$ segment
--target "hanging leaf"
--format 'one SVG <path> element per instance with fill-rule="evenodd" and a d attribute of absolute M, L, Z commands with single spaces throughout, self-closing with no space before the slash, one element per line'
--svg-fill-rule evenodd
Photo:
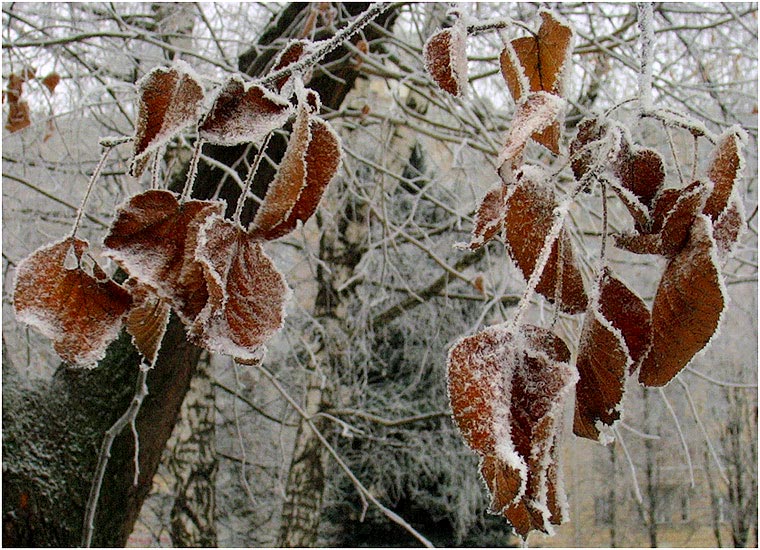
<path fill-rule="evenodd" d="M 575 138 L 571 141 L 569 149 L 571 160 L 571 167 L 576 180 L 580 182 L 584 177 L 593 164 L 597 161 L 595 151 L 590 148 L 590 144 L 601 139 L 606 134 L 606 126 L 602 124 L 595 118 L 589 118 L 583 120 L 578 126 L 578 130 Z"/>
<path fill-rule="evenodd" d="M 500 185 L 486 193 L 476 213 L 475 222 L 470 243 L 463 246 L 473 250 L 478 249 L 489 241 L 502 229 L 504 217 L 506 215 L 503 191 L 503 187 Z"/>
<path fill-rule="evenodd" d="M 528 93 L 541 91 L 563 97 L 563 78 L 571 56 L 572 29 L 550 12 L 543 10 L 539 13 L 543 19 L 537 35 L 511 40 L 511 47 L 502 51 L 500 58 L 501 72 L 516 103 L 520 103 L 522 97 Z M 560 122 L 555 122 L 534 135 L 533 139 L 555 154 L 559 154 Z"/>
<path fill-rule="evenodd" d="M 580 377 L 576 387 L 574 431 L 576 435 L 594 440 L 600 440 L 602 426 L 613 426 L 622 413 L 622 401 L 627 374 L 635 369 L 651 345 L 651 323 L 649 311 L 643 301 L 605 267 L 598 282 L 598 293 L 585 318 L 577 354 L 576 364 Z"/>
<path fill-rule="evenodd" d="M 724 292 L 715 254 L 711 223 L 708 217 L 701 215 L 694 220 L 686 246 L 670 260 L 659 284 L 652 308 L 653 341 L 651 349 L 643 361 L 639 374 L 639 381 L 646 386 L 663 386 L 681 371 L 697 352 L 704 348 L 709 342 L 717 328 L 725 303 Z"/>
<path fill-rule="evenodd" d="M 440 88 L 456 97 L 462 96 L 467 85 L 466 27 L 457 23 L 453 27 L 437 31 L 428 39 L 423 48 L 423 58 L 426 69 Z"/>
<path fill-rule="evenodd" d="M 562 96 L 562 80 L 571 55 L 571 44 L 573 32 L 569 25 L 559 20 L 556 15 L 543 9 L 540 13 L 542 23 L 536 35 L 512 40 L 511 45 L 517 57 L 517 65 L 506 48 L 500 55 L 501 72 L 515 101 L 518 103 L 524 92 L 532 92 L 543 91 Z M 522 83 L 526 79 L 529 86 L 524 91 Z"/>
<path fill-rule="evenodd" d="M 731 128 L 720 137 L 713 153 L 707 173 L 708 177 L 713 183 L 713 189 L 705 204 L 703 212 L 709 216 L 714 222 L 728 206 L 732 191 L 743 170 L 744 162 L 742 153 L 744 132 L 735 128 Z"/>
<path fill-rule="evenodd" d="M 59 74 L 55 72 L 51 72 L 43 78 L 42 83 L 48 90 L 52 94 L 55 90 L 57 86 L 60 82 L 61 78 Z"/>
<path fill-rule="evenodd" d="M 26 100 L 9 101 L 9 110 L 5 128 L 9 130 L 12 133 L 23 129 L 31 125 L 30 110 Z"/>
<path fill-rule="evenodd" d="M 189 68 L 183 64 L 168 69 L 159 67 L 151 71 L 136 83 L 139 98 L 131 173 L 136 176 L 141 165 L 138 161 L 163 145 L 185 127 L 193 123 L 198 119 L 204 96 L 202 87 L 196 78 L 189 72 Z"/>
<path fill-rule="evenodd" d="M 190 336 L 209 351 L 222 353 L 247 361 L 258 359 L 260 355 L 260 347 L 283 325 L 285 304 L 290 292 L 282 275 L 263 251 L 260 242 L 237 225 L 216 214 L 208 218 L 199 234 L 196 258 L 202 265 L 209 292 L 209 301 L 191 328 Z"/>
<path fill-rule="evenodd" d="M 741 200 L 734 195 L 727 208 L 723 210 L 718 219 L 714 224 L 713 234 L 716 244 L 719 259 L 723 261 L 732 254 L 736 244 L 741 236 L 746 227 L 745 216 Z"/>
<path fill-rule="evenodd" d="M 683 249 L 689 236 L 689 232 L 704 203 L 707 196 L 708 189 L 703 183 L 697 181 L 688 186 L 681 191 L 673 207 L 668 213 L 665 218 L 661 232 L 662 254 L 668 257 L 672 257 Z"/>
<path fill-rule="evenodd" d="M 278 55 L 271 70 L 275 72 L 289 65 L 297 62 L 310 53 L 312 42 L 302 39 L 297 39 L 289 42 Z M 282 92 L 288 82 L 291 81 L 291 75 L 287 75 L 282 77 L 275 82 L 275 88 L 278 92 Z M 310 72 L 301 77 L 305 84 L 310 80 Z"/>
<path fill-rule="evenodd" d="M 505 236 L 510 254 L 522 272 L 527 281 L 530 278 L 542 249 L 552 227 L 554 219 L 554 210 L 557 206 L 553 189 L 545 179 L 545 175 L 531 166 L 530 172 L 523 171 L 517 186 L 507 202 L 505 222 Z M 536 289 L 542 295 L 554 304 L 559 287 L 559 308 L 568 313 L 582 313 L 586 308 L 588 303 L 581 274 L 575 260 L 572 245 L 566 231 L 562 229 L 552 248 L 550 255 Z"/>
<path fill-rule="evenodd" d="M 302 106 L 299 110 L 286 150 L 275 177 L 268 189 L 263 202 L 256 213 L 251 228 L 251 235 L 259 239 L 272 240 L 290 233 L 297 227 L 298 221 L 305 223 L 314 213 L 327 186 L 337 172 L 342 156 L 339 138 L 330 125 L 319 117 L 310 114 L 307 107 Z"/>
<path fill-rule="evenodd" d="M 199 124 L 199 137 L 213 144 L 230 146 L 246 142 L 260 144 L 268 133 L 284 125 L 292 112 L 292 107 L 289 102 L 259 86 L 253 85 L 247 88 L 242 78 L 236 75 L 227 80 L 215 99 L 210 111 Z"/>
<path fill-rule="evenodd" d="M 76 238 L 69 237 L 63 240 L 41 248 L 18 264 L 14 288 L 14 307 L 17 319 L 34 327 L 53 341 L 54 349 L 63 360 L 70 364 L 85 367 L 93 367 L 104 357 L 107 345 L 118 336 L 125 314 L 132 303 L 128 292 L 111 280 L 96 266 L 95 277 L 85 272 L 82 263 L 83 254 L 89 246 L 87 242 Z M 69 269 L 67 259 L 73 254 L 74 266 Z"/>
<path fill-rule="evenodd" d="M 170 303 L 185 324 L 190 324 L 206 304 L 208 295 L 202 269 L 194 257 L 198 230 L 208 216 L 223 213 L 224 205 L 220 202 L 190 200 L 180 204 L 175 194 L 164 190 L 150 190 L 134 196 L 117 208 L 116 217 L 104 242 L 107 256 L 111 257 L 137 281 L 155 290 L 157 295 Z"/>
<path fill-rule="evenodd" d="M 643 205 L 650 207 L 654 198 L 663 185 L 665 180 L 664 164 L 660 155 L 654 149 L 638 148 L 632 148 L 628 140 L 627 133 L 623 133 L 623 139 L 617 156 L 612 164 L 612 172 L 620 181 L 623 186 L 634 194 Z"/>
<path fill-rule="evenodd" d="M 148 365 L 154 366 L 164 334 L 168 325 L 171 307 L 168 301 L 155 294 L 151 288 L 130 278 L 125 285 L 129 290 L 133 300 L 133 304 L 126 318 L 126 330 L 132 337 L 133 343 Z"/>
<path fill-rule="evenodd" d="M 491 511 L 504 515 L 524 539 L 533 528 L 550 533 L 552 523 L 559 524 L 563 519 L 562 509 L 565 498 L 560 481 L 556 446 L 565 400 L 577 377 L 568 364 L 570 353 L 563 341 L 549 331 L 538 327 L 524 326 L 516 333 L 501 325 L 489 328 L 475 335 L 461 339 L 450 351 L 448 361 L 448 388 L 454 419 L 467 445 L 481 455 L 481 473 L 492 496 Z"/>
<path fill-rule="evenodd" d="M 536 92 L 527 95 L 525 101 L 518 106 L 507 137 L 505 147 L 497 161 L 497 165 L 501 166 L 504 162 L 510 162 L 512 167 L 516 168 L 517 160 L 522 154 L 524 148 L 531 137 L 539 134 L 557 120 L 565 102 L 559 97 L 543 92 Z"/>

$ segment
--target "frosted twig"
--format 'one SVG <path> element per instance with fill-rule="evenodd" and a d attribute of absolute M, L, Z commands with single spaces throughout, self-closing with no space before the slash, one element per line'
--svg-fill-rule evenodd
<path fill-rule="evenodd" d="M 242 212 L 249 190 L 264 154 L 265 150 L 269 143 L 274 132 L 269 132 L 264 139 L 250 168 L 243 186 L 242 192 L 238 200 L 233 218 L 234 223 L 239 224 Z"/>
<path fill-rule="evenodd" d="M 659 387 L 659 393 L 674 421 L 676 428 L 688 465 L 690 476 L 691 487 L 693 488 L 696 486 L 695 481 L 692 461 L 690 455 L 690 451 L 676 414 L 665 393 L 663 388 Z"/>
<path fill-rule="evenodd" d="M 93 172 L 89 181 L 81 204 L 77 212 L 71 235 L 72 240 L 75 237 L 81 222 L 81 221 L 85 207 L 95 183 L 97 180 L 113 147 L 105 147 L 100 159 Z"/>
<path fill-rule="evenodd" d="M 616 435 L 616 439 L 620 444 L 626 457 L 631 472 L 634 492 L 635 497 L 639 505 L 643 505 L 643 501 L 636 474 L 636 469 L 626 445 L 621 435 L 615 426 L 612 429 Z"/>
<path fill-rule="evenodd" d="M 116 438 L 127 425 L 132 426 L 132 430 L 135 435 L 135 484 L 139 476 L 139 465 L 138 458 L 139 448 L 135 423 L 136 419 L 144 398 L 148 395 L 147 380 L 148 369 L 139 368 L 135 394 L 127 410 L 106 432 L 99 454 L 97 466 L 86 506 L 82 538 L 82 547 L 90 548 L 94 531 L 94 522 L 102 484 L 110 456 L 112 445 Z"/>
<path fill-rule="evenodd" d="M 666 135 L 668 139 L 669 146 L 673 157 L 675 166 L 679 177 L 679 180 L 682 186 L 686 184 L 680 165 L 675 146 L 672 134 L 669 127 L 662 121 L 663 128 Z"/>
<path fill-rule="evenodd" d="M 365 487 L 340 457 L 335 449 L 326 439 L 313 422 L 311 418 L 299 405 L 268 369 L 261 364 L 255 365 L 259 370 L 269 381 L 278 392 L 294 409 L 308 425 L 320 442 L 350 479 L 358 491 L 365 506 L 367 499 L 378 507 L 381 512 L 392 521 L 406 530 L 426 547 L 430 548 L 434 547 L 432 543 L 402 518 L 379 502 L 375 496 Z"/>
<path fill-rule="evenodd" d="M 657 440 L 661 439 L 660 435 L 654 434 L 650 434 L 639 430 L 621 421 L 618 425 L 630 432 L 644 439 Z"/>
<path fill-rule="evenodd" d="M 241 479 L 246 493 L 251 503 L 255 505 L 256 503 L 252 490 L 248 482 L 246 469 L 247 463 L 246 449 L 241 427 L 237 406 L 237 395 L 235 395 L 233 399 L 233 414 L 235 423 L 236 433 L 240 447 L 242 460 L 241 461 Z M 238 368 L 237 361 L 233 360 L 233 370 L 237 387 L 236 390 L 241 387 Z"/>
<path fill-rule="evenodd" d="M 675 379 L 680 383 L 684 390 L 686 398 L 689 403 L 692 413 L 706 441 L 711 454 L 717 466 L 721 478 L 728 486 L 730 483 L 723 466 L 712 443 L 712 441 L 698 413 L 690 392 L 688 385 L 679 377 Z"/>
<path fill-rule="evenodd" d="M 197 169 L 202 147 L 205 142 L 204 138 L 198 138 L 193 153 L 188 170 L 187 177 L 180 199 L 180 203 L 184 202 L 190 197 L 197 170 Z"/>
<path fill-rule="evenodd" d="M 640 104 L 643 111 L 647 111 L 651 110 L 653 105 L 652 88 L 652 73 L 654 41 L 653 14 L 653 8 L 652 3 L 648 2 L 637 3 L 638 15 L 638 25 L 641 32 L 640 42 L 641 50 L 639 81 Z"/>
<path fill-rule="evenodd" d="M 332 38 L 318 43 L 319 44 L 314 51 L 300 60 L 271 73 L 257 81 L 256 83 L 264 86 L 275 82 L 284 77 L 295 73 L 300 72 L 317 63 L 325 56 L 363 28 L 375 18 L 392 7 L 393 3 L 384 3 L 378 2 L 372 4 L 367 10 L 358 16 L 355 20 L 335 34 Z"/>
<path fill-rule="evenodd" d="M 759 384 L 746 383 L 742 383 L 723 381 L 713 378 L 707 375 L 696 370 L 689 366 L 686 366 L 684 370 L 701 378 L 711 383 L 724 387 L 731 387 L 751 389 L 757 389 Z"/>

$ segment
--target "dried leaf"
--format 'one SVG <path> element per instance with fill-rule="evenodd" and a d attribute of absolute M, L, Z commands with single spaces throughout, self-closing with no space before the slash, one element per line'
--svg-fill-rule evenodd
<path fill-rule="evenodd" d="M 272 71 L 275 72 L 291 64 L 299 61 L 310 52 L 311 42 L 307 40 L 297 39 L 289 42 L 278 55 L 273 65 Z M 275 88 L 278 92 L 282 92 L 287 83 L 291 80 L 291 76 L 287 75 L 278 79 L 275 83 Z M 303 76 L 303 82 L 308 83 L 310 77 L 310 72 Z"/>
<path fill-rule="evenodd" d="M 637 254 L 661 254 L 662 249 L 661 238 L 660 234 L 650 234 L 628 233 L 629 234 L 615 235 L 615 246 L 621 249 Z"/>
<path fill-rule="evenodd" d="M 713 189 L 702 211 L 716 221 L 721 214 L 728 206 L 732 191 L 743 170 L 744 160 L 741 151 L 743 147 L 742 139 L 743 131 L 738 131 L 734 128 L 723 134 L 716 144 L 707 174 L 709 179 L 713 182 Z"/>
<path fill-rule="evenodd" d="M 193 200 L 180 204 L 172 192 L 161 190 L 150 190 L 134 196 L 117 208 L 117 214 L 104 244 L 107 249 L 105 254 L 112 258 L 136 280 L 156 290 L 157 295 L 169 301 L 185 324 L 190 324 L 206 304 L 208 296 L 202 269 L 194 257 L 198 231 L 208 216 L 223 213 L 224 203 Z"/>
<path fill-rule="evenodd" d="M 577 436 L 599 441 L 601 426 L 612 426 L 620 418 L 622 401 L 627 374 L 634 370 L 651 345 L 651 321 L 649 312 L 644 302 L 606 268 L 600 277 L 597 297 L 587 313 L 581 334 L 576 364 L 580 376 L 576 389 L 574 432 Z"/>
<path fill-rule="evenodd" d="M 497 165 L 501 165 L 505 162 L 509 162 L 513 167 L 517 164 L 516 160 L 521 156 L 524 148 L 531 137 L 538 135 L 556 121 L 564 105 L 564 101 L 557 96 L 544 92 L 535 92 L 528 95 L 523 103 L 519 104 L 512 122 L 505 146 L 497 161 Z"/>
<path fill-rule="evenodd" d="M 486 193 L 476 213 L 475 222 L 470 243 L 465 246 L 472 250 L 478 249 L 489 241 L 502 229 L 504 217 L 506 213 L 502 186 L 500 185 Z"/>
<path fill-rule="evenodd" d="M 601 139 L 604 135 L 606 131 L 606 127 L 600 123 L 596 118 L 590 118 L 582 121 L 578 126 L 577 134 L 570 144 L 569 150 L 571 158 L 571 166 L 574 175 L 577 181 L 581 181 L 596 160 L 594 152 L 589 147 L 590 144 Z"/>
<path fill-rule="evenodd" d="M 632 192 L 645 207 L 650 208 L 653 200 L 664 184 L 665 178 L 664 163 L 658 152 L 652 149 L 634 147 L 631 143 L 627 132 L 622 132 L 619 151 L 611 166 L 612 172 L 626 189 Z"/>
<path fill-rule="evenodd" d="M 523 173 L 517 186 L 507 202 L 507 214 L 505 218 L 505 236 L 511 256 L 517 264 L 526 279 L 530 278 L 554 220 L 553 212 L 557 205 L 552 187 L 537 173 L 533 171 L 529 174 Z M 563 228 L 554 244 L 536 290 L 553 304 L 560 284 L 559 297 L 559 307 L 564 311 L 570 313 L 580 313 L 586 310 L 588 302 L 584 287 L 582 276 L 576 264 L 571 242 Z"/>
<path fill-rule="evenodd" d="M 712 237 L 712 225 L 708 217 L 701 215 L 694 220 L 686 246 L 670 260 L 661 280 L 653 303 L 652 314 L 653 340 L 651 349 L 643 361 L 639 374 L 639 381 L 647 386 L 664 386 L 691 360 L 694 355 L 708 344 L 718 325 L 725 302 L 723 289 Z"/>
<path fill-rule="evenodd" d="M 133 343 L 149 366 L 154 366 L 168 323 L 171 309 L 168 301 L 160 297 L 149 287 L 138 282 L 133 279 L 129 279 L 126 285 L 133 299 L 133 305 L 126 318 L 126 330 L 132 337 Z"/>
<path fill-rule="evenodd" d="M 284 125 L 287 121 L 292 111 L 290 103 L 260 86 L 252 85 L 246 89 L 244 81 L 238 76 L 232 76 L 225 84 L 219 92 L 208 114 L 204 117 L 199 126 L 199 137 L 213 144 L 230 146 L 245 142 L 260 143 L 268 133 Z"/>
<path fill-rule="evenodd" d="M 43 78 L 42 83 L 49 91 L 52 94 L 55 90 L 61 79 L 59 74 L 55 72 L 51 72 Z"/>
<path fill-rule="evenodd" d="M 257 359 L 260 354 L 259 347 L 281 328 L 284 320 L 284 306 L 290 292 L 282 275 L 263 251 L 260 242 L 237 225 L 218 215 L 212 215 L 203 226 L 199 234 L 196 258 L 203 268 L 209 291 L 209 301 L 191 328 L 190 334 L 198 343 L 210 351 L 222 353 L 244 360 Z"/>
<path fill-rule="evenodd" d="M 448 362 L 448 387 L 455 422 L 468 445 L 482 456 L 481 473 L 492 495 L 491 512 L 504 514 L 523 539 L 532 528 L 550 533 L 552 522 L 558 523 L 562 520 L 561 505 L 564 495 L 557 476 L 559 471 L 555 446 L 565 400 L 577 377 L 568 364 L 571 355 L 564 342 L 551 332 L 538 327 L 524 326 L 516 334 L 502 325 L 489 328 L 475 335 L 461 339 L 450 351 Z"/>
<path fill-rule="evenodd" d="M 109 279 L 99 280 L 84 271 L 81 258 L 88 247 L 87 241 L 69 237 L 63 240 L 39 249 L 21 262 L 17 268 L 14 289 L 14 306 L 17 320 L 33 326 L 46 336 L 52 339 L 55 351 L 69 364 L 87 367 L 91 367 L 104 357 L 107 345 L 118 336 L 125 315 L 131 304 L 131 298 L 125 290 Z M 66 268 L 67 257 L 73 253 L 76 260 L 73 269 Z"/>
<path fill-rule="evenodd" d="M 736 244 L 741 236 L 746 227 L 744 211 L 741 200 L 734 196 L 729 205 L 720 215 L 717 221 L 714 223 L 713 234 L 716 244 L 719 259 L 722 261 L 732 254 Z"/>
<path fill-rule="evenodd" d="M 26 100 L 19 100 L 15 101 L 9 100 L 9 110 L 5 128 L 9 130 L 11 133 L 16 132 L 30 126 L 31 122 L 29 106 Z"/>
<path fill-rule="evenodd" d="M 466 88 L 467 84 L 466 29 L 460 24 L 453 27 L 437 31 L 428 39 L 423 48 L 423 58 L 426 69 L 440 88 L 456 97 L 461 96 Z"/>
<path fill-rule="evenodd" d="M 327 186 L 337 172 L 342 156 L 339 138 L 330 125 L 318 117 L 310 115 L 306 107 L 302 106 L 299 110 L 288 145 L 274 180 L 270 185 L 263 202 L 256 214 L 251 229 L 251 235 L 258 239 L 272 240 L 290 233 L 297 227 L 298 221 L 305 223 L 314 213 Z"/>
<path fill-rule="evenodd" d="M 661 240 L 662 254 L 668 257 L 672 257 L 683 249 L 689 236 L 689 232 L 694 221 L 704 204 L 708 189 L 702 182 L 694 182 L 681 191 L 673 207 L 668 213 L 665 218 L 661 232 Z"/>
<path fill-rule="evenodd" d="M 131 171 L 133 175 L 140 176 L 136 171 L 138 167 L 137 161 L 160 147 L 185 127 L 193 123 L 198 119 L 204 96 L 202 87 L 195 77 L 179 67 L 167 68 L 160 67 L 151 71 L 136 83 L 139 95 L 138 113 L 135 131 L 133 160 Z"/>

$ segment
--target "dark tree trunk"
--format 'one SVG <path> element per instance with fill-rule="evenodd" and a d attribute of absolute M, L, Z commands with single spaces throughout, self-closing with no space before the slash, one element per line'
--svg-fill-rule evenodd
<path fill-rule="evenodd" d="M 3 382 L 3 546 L 76 546 L 80 544 L 85 508 L 100 445 L 105 432 L 127 408 L 134 394 L 139 358 L 128 337 L 123 333 L 96 370 L 86 371 L 60 368 L 49 382 L 26 386 L 4 363 Z M 93 540 L 93 546 L 124 546 L 148 492 L 163 450 L 177 420 L 181 405 L 196 369 L 200 349 L 187 342 L 183 325 L 173 317 L 166 334 L 158 362 L 148 377 L 149 394 L 143 402 L 138 419 L 140 474 L 137 486 L 133 485 L 134 442 L 129 429 L 116 438 L 102 487 Z M 301 29 L 293 23 L 311 4 L 294 3 L 287 6 L 261 37 L 256 47 L 240 56 L 240 68 L 251 75 L 264 74 L 276 53 L 288 39 L 298 35 Z M 330 53 L 328 60 L 345 60 L 330 69 L 341 81 L 317 70 L 309 86 L 318 91 L 327 109 L 338 108 L 359 75 L 344 47 Z M 195 182 L 194 197 L 203 198 L 211 197 L 224 177 L 221 170 L 202 164 Z M 242 172 L 246 169 L 239 161 L 246 152 L 246 147 L 205 147 L 204 153 Z M 263 196 L 273 172 L 262 169 L 254 185 L 255 192 Z M 220 197 L 227 199 L 233 210 L 239 191 L 234 184 L 221 188 Z M 351 3 L 338 7 L 352 16 L 366 10 L 368 3 Z M 272 158 L 281 158 L 285 143 L 272 139 Z M 390 25 L 396 10 L 389 10 L 376 20 L 382 25 Z M 364 34 L 369 41 L 379 36 L 368 27 Z M 250 219 L 253 211 L 249 207 L 242 220 Z"/>

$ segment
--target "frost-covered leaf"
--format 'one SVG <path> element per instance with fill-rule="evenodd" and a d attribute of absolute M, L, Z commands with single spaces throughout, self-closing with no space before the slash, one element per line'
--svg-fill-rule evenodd
<path fill-rule="evenodd" d="M 664 183 L 665 179 L 664 165 L 661 156 L 654 149 L 641 148 L 631 149 L 627 142 L 623 139 L 618 156 L 613 165 L 613 172 L 620 180 L 623 186 L 630 191 L 647 207 L 651 205 L 653 199 Z"/>
<path fill-rule="evenodd" d="M 150 190 L 134 196 L 118 207 L 116 217 L 104 242 L 106 255 L 112 258 L 137 281 L 154 289 L 159 296 L 169 301 L 185 324 L 190 324 L 206 304 L 208 295 L 202 270 L 194 258 L 198 230 L 207 217 L 214 213 L 221 214 L 225 206 L 219 202 L 190 200 L 180 204 L 175 194 L 164 190 Z"/>
<path fill-rule="evenodd" d="M 118 336 L 125 315 L 131 304 L 131 299 L 127 291 L 111 280 L 98 268 L 94 276 L 86 273 L 82 265 L 82 257 L 88 247 L 88 242 L 70 237 L 63 240 L 41 248 L 18 264 L 14 289 L 14 306 L 17 319 L 34 327 L 53 341 L 54 349 L 68 364 L 91 367 L 104 357 L 107 345 Z M 70 256 L 74 265 L 70 268 L 67 260 Z"/>
<path fill-rule="evenodd" d="M 662 254 L 668 257 L 672 257 L 683 249 L 689 236 L 690 229 L 704 204 L 708 189 L 703 183 L 697 181 L 683 189 L 679 195 L 673 207 L 668 213 L 665 218 L 661 232 L 661 238 Z"/>
<path fill-rule="evenodd" d="M 258 85 L 246 86 L 241 77 L 236 75 L 228 79 L 219 91 L 209 112 L 199 124 L 199 137 L 211 143 L 219 145 L 234 145 L 245 142 L 260 143 L 268 133 L 284 125 L 292 112 L 292 107 L 289 102 Z"/>
<path fill-rule="evenodd" d="M 724 293 L 712 233 L 712 225 L 708 217 L 701 215 L 694 220 L 686 246 L 669 261 L 658 287 L 652 309 L 653 345 L 642 364 L 639 373 L 640 382 L 648 386 L 663 386 L 681 371 L 697 352 L 708 344 L 718 326 L 725 302 Z"/>
<path fill-rule="evenodd" d="M 5 127 L 7 129 L 12 133 L 23 129 L 30 126 L 31 122 L 29 105 L 26 100 L 21 99 L 16 101 L 9 100 L 9 109 Z"/>
<path fill-rule="evenodd" d="M 535 139 L 547 128 L 555 122 L 564 105 L 564 101 L 559 97 L 545 92 L 534 92 L 527 95 L 525 101 L 520 103 L 513 118 L 504 149 L 497 160 L 497 165 L 501 165 L 505 162 L 509 162 L 513 167 L 516 160 L 521 156 L 524 148 L 531 137 Z"/>
<path fill-rule="evenodd" d="M 578 126 L 577 134 L 570 144 L 569 150 L 571 158 L 571 166 L 574 175 L 577 181 L 581 181 L 596 160 L 595 151 L 590 148 L 590 144 L 601 139 L 604 135 L 606 131 L 606 127 L 595 118 L 589 118 L 582 121 Z"/>
<path fill-rule="evenodd" d="M 202 265 L 209 292 L 209 300 L 191 328 L 190 334 L 198 343 L 210 351 L 226 354 L 244 360 L 257 359 L 260 355 L 259 347 L 281 328 L 284 320 L 284 307 L 290 292 L 282 275 L 263 251 L 259 240 L 249 234 L 238 225 L 216 214 L 209 217 L 200 230 L 195 254 L 198 262 Z"/>
<path fill-rule="evenodd" d="M 134 175 L 139 176 L 138 170 L 140 165 L 137 161 L 160 147 L 185 127 L 193 123 L 198 119 L 204 96 L 203 88 L 187 66 L 179 65 L 168 69 L 160 67 L 151 71 L 137 82 L 139 97 L 138 111 L 135 132 L 133 162 L 131 170 Z"/>
<path fill-rule="evenodd" d="M 437 31 L 428 39 L 423 48 L 423 58 L 426 69 L 440 88 L 454 96 L 461 96 L 466 88 L 467 83 L 466 30 L 461 24 L 453 27 Z"/>
<path fill-rule="evenodd" d="M 461 339 L 450 351 L 448 362 L 448 387 L 455 422 L 468 445 L 481 455 L 481 473 L 492 495 L 491 512 L 503 514 L 523 538 L 533 529 L 551 533 L 551 524 L 562 521 L 561 504 L 565 499 L 558 477 L 559 469 L 555 447 L 565 401 L 577 377 L 568 364 L 571 355 L 564 342 L 551 332 L 538 327 L 524 326 L 515 333 L 502 325 L 489 328 L 475 335 Z"/>
<path fill-rule="evenodd" d="M 302 106 L 299 110 L 286 150 L 275 177 L 268 189 L 263 202 L 256 213 L 251 228 L 251 234 L 258 239 L 272 240 L 285 235 L 296 228 L 298 221 L 305 223 L 314 213 L 327 186 L 337 172 L 341 159 L 342 152 L 339 139 L 329 123 L 316 116 L 310 114 L 306 106 Z"/>
<path fill-rule="evenodd" d="M 728 206 L 732 191 L 743 170 L 744 162 L 742 153 L 744 132 L 733 127 L 720 137 L 713 153 L 707 173 L 708 177 L 713 183 L 713 189 L 705 204 L 703 212 L 715 222 Z"/>
<path fill-rule="evenodd" d="M 297 62 L 309 53 L 313 42 L 303 39 L 297 39 L 289 42 L 278 55 L 273 65 L 272 71 L 275 72 L 289 65 Z M 283 91 L 287 83 L 291 80 L 291 75 L 281 77 L 275 83 L 275 89 L 279 92 Z M 309 75 L 303 75 L 303 81 L 308 83 Z"/>
<path fill-rule="evenodd" d="M 742 202 L 735 194 L 727 208 L 723 210 L 718 219 L 714 224 L 713 232 L 719 259 L 724 260 L 731 255 L 735 246 L 746 227 L 744 211 Z"/>
<path fill-rule="evenodd" d="M 525 167 L 515 190 L 507 202 L 507 213 L 505 219 L 505 235 L 510 254 L 522 272 L 526 280 L 530 278 L 547 237 L 553 225 L 554 211 L 557 205 L 552 187 L 546 180 L 547 175 L 533 167 Z M 564 311 L 570 313 L 579 313 L 585 310 L 588 302 L 581 273 L 576 263 L 571 241 L 563 227 L 555 241 L 550 255 L 536 289 L 542 295 L 553 303 L 559 291 L 559 307 Z"/>
<path fill-rule="evenodd" d="M 623 393 L 628 372 L 634 370 L 651 345 L 651 324 L 650 315 L 643 301 L 605 267 L 599 280 L 596 298 L 590 307 L 583 325 L 577 356 L 576 365 L 580 376 L 576 389 L 574 432 L 578 436 L 596 440 L 600 439 L 601 426 L 611 426 L 620 418 Z"/>
<path fill-rule="evenodd" d="M 661 254 L 662 247 L 661 242 L 661 237 L 659 233 L 653 234 L 628 233 L 615 236 L 615 246 L 621 249 L 637 254 Z"/>
<path fill-rule="evenodd" d="M 536 35 L 512 40 L 511 45 L 517 57 L 517 65 L 506 48 L 501 54 L 500 61 L 502 74 L 515 101 L 519 102 L 523 92 L 543 91 L 562 96 L 562 79 L 571 54 L 571 44 L 573 32 L 569 25 L 559 19 L 551 12 L 543 10 L 540 12 L 542 23 Z M 529 85 L 524 91 L 524 82 Z"/>
<path fill-rule="evenodd" d="M 170 308 L 168 301 L 160 297 L 149 287 L 138 282 L 133 279 L 129 279 L 126 284 L 133 299 L 133 304 L 126 318 L 126 330 L 132 337 L 133 343 L 148 365 L 154 365 L 164 335 L 169 322 Z"/>
<path fill-rule="evenodd" d="M 470 243 L 465 246 L 472 250 L 478 249 L 489 241 L 502 229 L 504 217 L 506 213 L 503 192 L 503 187 L 499 185 L 486 193 L 476 213 L 475 222 Z"/>

